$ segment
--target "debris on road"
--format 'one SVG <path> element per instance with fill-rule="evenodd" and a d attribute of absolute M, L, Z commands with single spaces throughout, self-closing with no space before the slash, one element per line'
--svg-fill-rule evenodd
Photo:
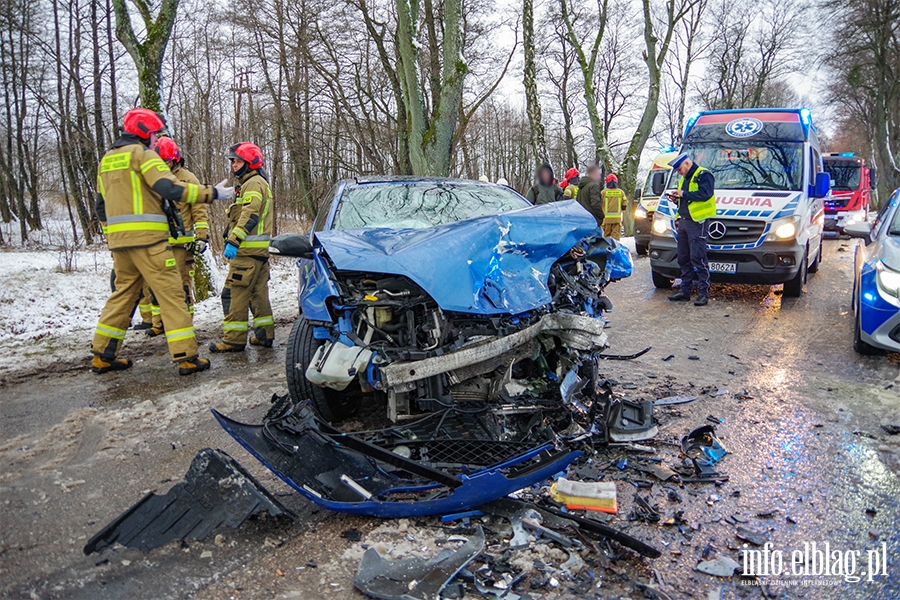
<path fill-rule="evenodd" d="M 223 451 L 206 448 L 196 455 L 183 481 L 175 485 L 164 495 L 157 495 L 151 492 L 92 537 L 84 547 L 84 555 L 104 550 L 117 543 L 146 552 L 175 540 L 194 539 L 203 540 L 219 526 L 226 525 L 236 528 L 253 515 L 265 513 L 272 517 L 286 517 L 293 520 L 295 516 L 234 460 Z"/>
<path fill-rule="evenodd" d="M 552 484 L 550 491 L 550 495 L 555 501 L 565 505 L 570 510 L 593 510 L 613 514 L 617 513 L 616 487 L 614 482 L 590 482 L 570 481 L 565 478 L 561 478 Z"/>
<path fill-rule="evenodd" d="M 734 573 L 742 565 L 727 556 L 721 556 L 716 559 L 702 562 L 696 566 L 696 570 L 703 573 L 720 577 L 731 577 Z"/>
<path fill-rule="evenodd" d="M 659 399 L 658 399 L 653 402 L 653 406 L 660 406 L 675 405 L 687 403 L 695 401 L 697 397 L 685 396 L 671 396 Z"/>
<path fill-rule="evenodd" d="M 478 527 L 468 541 L 456 550 L 446 549 L 430 560 L 416 557 L 393 561 L 385 558 L 374 548 L 368 548 L 362 558 L 354 582 L 355 587 L 368 596 L 384 600 L 423 600 L 436 598 L 450 581 L 484 549 L 485 537 L 481 527 Z"/>

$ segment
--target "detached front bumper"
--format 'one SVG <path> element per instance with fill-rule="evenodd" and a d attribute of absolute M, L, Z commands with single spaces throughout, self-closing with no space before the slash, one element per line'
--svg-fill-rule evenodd
<path fill-rule="evenodd" d="M 738 270 L 734 273 L 711 273 L 711 281 L 718 283 L 731 283 L 773 285 L 787 282 L 796 276 L 803 258 L 803 248 L 792 242 L 764 242 L 760 247 L 738 250 L 720 251 L 708 250 L 708 262 L 736 263 Z M 673 279 L 682 276 L 677 259 L 677 244 L 674 238 L 652 236 L 649 254 L 652 271 Z"/>

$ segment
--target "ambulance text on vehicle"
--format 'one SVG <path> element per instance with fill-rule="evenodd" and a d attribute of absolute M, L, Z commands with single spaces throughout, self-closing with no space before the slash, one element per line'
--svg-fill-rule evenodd
<path fill-rule="evenodd" d="M 823 169 L 819 143 L 809 109 L 799 109 L 747 109 L 700 112 L 689 120 L 681 149 L 696 163 L 710 170 L 715 177 L 716 216 L 710 219 L 707 246 L 712 281 L 753 284 L 784 284 L 785 296 L 800 296 L 808 273 L 817 271 L 821 258 L 824 221 L 824 198 L 829 194 L 829 176 Z M 654 284 L 661 288 L 671 287 L 672 280 L 680 276 L 675 228 L 676 204 L 664 196 L 654 216 L 649 252 Z M 680 184 L 680 176 L 673 172 L 667 187 L 674 188 Z"/>

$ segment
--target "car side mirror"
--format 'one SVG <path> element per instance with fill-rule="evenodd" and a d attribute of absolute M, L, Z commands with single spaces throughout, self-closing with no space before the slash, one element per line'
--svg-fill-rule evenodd
<path fill-rule="evenodd" d="M 852 238 L 856 238 L 863 239 L 867 246 L 872 240 L 871 235 L 872 231 L 871 226 L 868 222 L 859 222 L 844 227 L 843 232 L 846 235 Z"/>
<path fill-rule="evenodd" d="M 663 171 L 657 171 L 652 174 L 651 185 L 652 192 L 654 196 L 661 196 L 665 189 L 665 181 L 667 172 Z"/>
<path fill-rule="evenodd" d="M 830 175 L 827 173 L 817 173 L 816 176 L 815 183 L 812 196 L 816 198 L 824 198 L 829 195 L 830 187 Z"/>
<path fill-rule="evenodd" d="M 279 235 L 270 240 L 269 249 L 269 254 L 279 256 L 285 256 L 310 259 L 313 257 L 312 245 L 309 238 L 301 234 L 290 233 Z"/>

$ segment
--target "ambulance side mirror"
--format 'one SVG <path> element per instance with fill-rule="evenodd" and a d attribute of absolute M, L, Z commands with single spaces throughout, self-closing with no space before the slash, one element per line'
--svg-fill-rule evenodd
<path fill-rule="evenodd" d="M 278 235 L 270 241 L 269 248 L 269 254 L 277 256 L 285 256 L 310 259 L 313 257 L 312 246 L 309 237 L 295 233 Z"/>
<path fill-rule="evenodd" d="M 827 173 L 816 173 L 815 185 L 813 187 L 813 192 L 812 196 L 816 198 L 824 198 L 829 195 L 830 187 L 830 175 Z"/>
<path fill-rule="evenodd" d="M 657 171 L 652 174 L 651 184 L 652 192 L 653 196 L 661 196 L 665 189 L 665 181 L 667 172 L 663 171 Z"/>
<path fill-rule="evenodd" d="M 852 238 L 856 238 L 863 239 L 865 244 L 867 245 L 872 241 L 871 234 L 871 225 L 867 222 L 859 222 L 844 227 L 843 232 L 846 235 Z"/>

